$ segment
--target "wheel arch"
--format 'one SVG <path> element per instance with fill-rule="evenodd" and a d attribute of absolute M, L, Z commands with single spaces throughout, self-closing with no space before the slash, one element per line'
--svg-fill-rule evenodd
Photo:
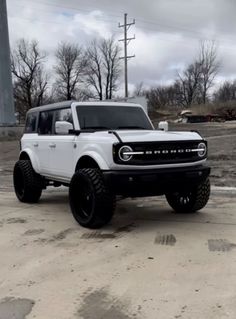
<path fill-rule="evenodd" d="M 31 160 L 30 157 L 26 151 L 23 151 L 20 153 L 19 160 Z"/>
<path fill-rule="evenodd" d="M 35 156 L 31 150 L 30 149 L 26 149 L 21 151 L 19 156 L 19 160 L 30 160 L 31 163 L 33 168 L 36 171 L 34 172 L 40 173 L 39 168 L 39 164 Z"/>
<path fill-rule="evenodd" d="M 76 165 L 75 170 L 76 171 L 81 168 L 98 168 L 102 170 L 104 170 L 108 169 L 106 162 L 103 159 L 100 155 L 91 153 L 87 153 L 89 154 L 85 154 L 79 158 Z"/>
<path fill-rule="evenodd" d="M 78 171 L 78 169 L 87 168 L 98 168 L 100 169 L 99 165 L 95 159 L 88 155 L 85 155 L 81 157 L 78 161 L 75 168 L 75 171 Z"/>

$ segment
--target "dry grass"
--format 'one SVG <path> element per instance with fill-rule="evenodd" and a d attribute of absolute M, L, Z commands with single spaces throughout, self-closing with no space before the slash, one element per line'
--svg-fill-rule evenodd
<path fill-rule="evenodd" d="M 212 103 L 206 104 L 194 105 L 188 108 L 185 108 L 191 110 L 193 114 L 200 115 L 218 114 L 219 115 L 223 117 L 225 117 L 230 114 L 236 117 L 236 101 L 228 101 L 230 102 L 218 103 Z M 149 116 L 154 120 L 160 120 L 164 119 L 169 120 L 174 120 L 178 117 L 180 113 L 180 112 L 185 109 L 182 107 L 165 107 L 167 108 L 160 109 L 156 111 L 149 112 Z"/>
<path fill-rule="evenodd" d="M 236 101 L 228 101 L 230 102 L 215 103 L 211 103 L 203 105 L 195 105 L 191 107 L 191 111 L 192 110 L 194 114 L 200 114 L 204 115 L 209 114 L 217 114 L 221 115 L 225 114 L 226 110 L 231 110 L 236 112 Z"/>

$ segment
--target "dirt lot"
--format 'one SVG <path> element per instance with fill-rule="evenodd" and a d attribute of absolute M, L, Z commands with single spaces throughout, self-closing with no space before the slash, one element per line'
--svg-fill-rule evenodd
<path fill-rule="evenodd" d="M 232 186 L 236 187 L 236 122 L 229 122 L 225 123 L 213 123 L 191 124 L 170 124 L 170 130 L 198 130 L 203 136 L 207 138 L 209 145 L 209 163 L 212 168 L 211 177 L 212 184 L 219 186 Z M 0 190 L 8 190 L 12 189 L 12 169 L 19 153 L 19 141 L 10 141 L 6 142 L 0 141 Z"/>
<path fill-rule="evenodd" d="M 212 184 L 219 186 L 227 186 L 236 187 L 236 121 L 231 122 L 219 123 L 210 123 L 188 124 L 174 124 L 170 125 L 171 130 L 196 130 L 200 132 L 200 134 L 208 140 L 209 152 L 208 151 L 209 164 L 212 168 L 211 175 L 211 180 Z"/>
<path fill-rule="evenodd" d="M 162 197 L 118 201 L 115 217 L 110 224 L 101 230 L 94 231 L 82 228 L 76 223 L 71 214 L 68 203 L 68 190 L 64 188 L 45 190 L 39 203 L 32 205 L 24 204 L 17 201 L 12 190 L 12 168 L 18 154 L 18 142 L 0 142 L 0 315 L 0 319 L 155 319 L 214 319 L 235 318 L 236 308 L 235 302 L 236 268 L 235 250 L 236 246 L 236 199 L 234 190 L 218 190 L 214 188 L 208 205 L 199 213 L 187 215 L 173 213 Z M 198 129 L 208 138 L 210 149 L 210 163 L 213 167 L 212 176 L 212 184 L 235 186 L 235 144 L 236 124 L 214 125 L 177 125 L 177 129 Z"/>
<path fill-rule="evenodd" d="M 68 205 L 67 191 L 63 190 L 46 191 L 37 205 L 30 205 L 19 203 L 13 193 L 0 192 L 0 253 L 0 319 L 133 319 L 178 319 L 214 319 L 235 318 L 236 308 L 235 300 L 236 268 L 235 248 L 236 244 L 236 206 L 235 195 L 213 194 L 207 206 L 201 213 L 190 215 L 178 215 L 173 213 L 162 198 L 119 201 L 114 219 L 111 224 L 98 231 L 93 231 L 79 227 L 72 217 Z"/>

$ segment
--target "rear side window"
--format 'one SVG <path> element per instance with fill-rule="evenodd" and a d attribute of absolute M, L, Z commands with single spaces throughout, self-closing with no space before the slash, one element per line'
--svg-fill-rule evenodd
<path fill-rule="evenodd" d="M 40 112 L 39 120 L 38 131 L 39 134 L 53 134 L 53 118 L 54 112 L 52 111 L 43 111 L 45 112 Z"/>
<path fill-rule="evenodd" d="M 25 129 L 25 133 L 35 133 L 36 131 L 36 125 L 37 117 L 37 113 L 29 113 L 27 116 L 26 120 Z"/>

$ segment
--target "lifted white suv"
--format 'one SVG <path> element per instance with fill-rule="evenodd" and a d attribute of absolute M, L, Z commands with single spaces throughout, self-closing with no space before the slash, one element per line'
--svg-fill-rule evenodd
<path fill-rule="evenodd" d="M 169 204 L 176 212 L 187 213 L 199 210 L 205 206 L 209 198 L 210 190 L 209 176 L 210 168 L 204 165 L 207 157 L 207 142 L 196 132 L 179 132 L 155 130 L 150 120 L 140 105 L 124 103 L 92 102 L 83 103 L 69 101 L 35 108 L 27 113 L 25 132 L 21 140 L 21 149 L 19 160 L 14 167 L 14 184 L 16 195 L 21 202 L 38 202 L 43 189 L 50 185 L 57 186 L 64 185 L 69 186 L 69 199 L 72 212 L 74 217 L 81 226 L 98 229 L 110 221 L 114 212 L 116 195 L 128 197 L 165 195 Z"/>

